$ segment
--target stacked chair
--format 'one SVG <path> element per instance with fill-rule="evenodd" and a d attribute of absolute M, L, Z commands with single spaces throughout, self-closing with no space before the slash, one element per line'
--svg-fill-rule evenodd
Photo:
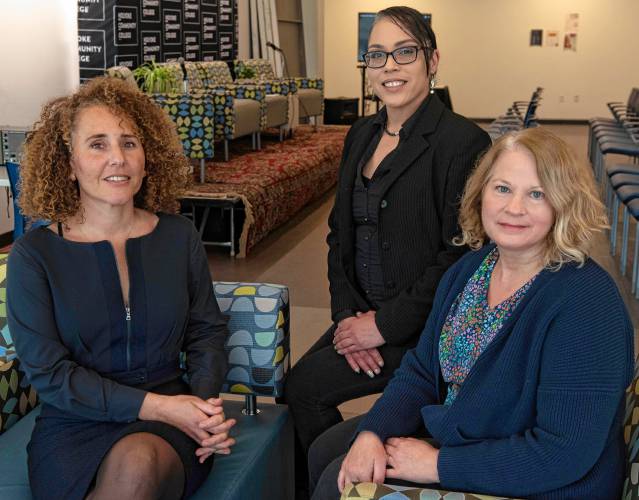
<path fill-rule="evenodd" d="M 280 79 L 278 81 L 289 80 L 295 94 L 299 100 L 299 114 L 300 118 L 312 118 L 315 125 L 317 125 L 317 116 L 323 115 L 324 87 L 323 79 L 317 78 L 294 77 L 290 78 Z M 263 59 L 250 59 L 241 62 L 255 70 L 257 81 L 277 81 L 273 68 L 269 60 Z"/>
<path fill-rule="evenodd" d="M 533 91 L 530 101 L 516 101 L 510 106 L 505 114 L 500 116 L 489 125 L 488 132 L 493 142 L 502 135 L 508 132 L 537 126 L 536 116 L 536 112 L 540 102 L 543 88 L 539 87 Z"/>
<path fill-rule="evenodd" d="M 594 118 L 589 121 L 590 130 L 588 152 L 596 177 L 605 193 L 605 198 L 611 220 L 610 241 L 610 252 L 615 257 L 617 250 L 619 210 L 622 206 L 622 235 L 620 257 L 620 270 L 622 275 L 626 275 L 630 222 L 631 216 L 636 223 L 631 286 L 633 293 L 639 298 L 638 274 L 639 270 L 639 219 L 639 88 L 633 88 L 626 103 L 610 102 L 606 104 L 611 113 L 612 118 Z M 628 156 L 628 163 L 606 165 L 605 158 L 609 153 Z"/>

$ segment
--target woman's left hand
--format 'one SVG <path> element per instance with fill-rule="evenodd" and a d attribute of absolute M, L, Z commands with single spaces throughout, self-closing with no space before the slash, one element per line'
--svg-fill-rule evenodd
<path fill-rule="evenodd" d="M 365 349 L 374 348 L 383 345 L 385 341 L 378 329 L 375 320 L 375 311 L 369 311 L 365 313 L 358 312 L 356 317 L 350 318 L 341 322 L 335 331 L 333 343 L 338 353 L 342 355 Z"/>
<path fill-rule="evenodd" d="M 386 469 L 386 477 L 401 479 L 413 482 L 426 484 L 439 482 L 439 478 L 437 465 L 439 450 L 425 441 L 413 438 L 396 437 L 387 439 L 385 444 L 385 448 L 387 456 L 387 463 L 392 468 Z"/>
<path fill-rule="evenodd" d="M 227 419 L 223 410 L 223 400 L 220 398 L 211 398 L 206 401 L 214 407 L 213 411 L 208 412 L 209 418 L 200 422 L 199 427 L 211 434 L 211 438 L 205 439 L 202 443 L 202 447 L 197 449 L 196 452 L 201 464 L 203 462 L 213 454 L 230 454 L 231 450 L 230 448 L 235 444 L 235 440 L 229 436 L 229 431 L 236 422 L 235 419 Z"/>

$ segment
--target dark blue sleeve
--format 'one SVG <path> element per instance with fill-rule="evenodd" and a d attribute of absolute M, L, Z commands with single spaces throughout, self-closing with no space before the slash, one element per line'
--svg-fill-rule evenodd
<path fill-rule="evenodd" d="M 401 363 L 380 398 L 359 425 L 357 432 L 370 431 L 378 435 L 383 442 L 390 437 L 408 436 L 415 433 L 423 423 L 421 416 L 421 408 L 427 405 L 436 404 L 438 400 L 437 385 L 438 372 L 432 363 L 433 348 L 439 336 L 437 329 L 437 321 L 449 290 L 454 274 L 459 267 L 459 263 L 447 270 L 438 287 L 431 312 L 416 347 L 405 354 Z"/>
<path fill-rule="evenodd" d="M 203 245 L 195 229 L 191 224 L 190 247 L 189 280 L 190 314 L 186 331 L 184 349 L 186 353 L 186 361 L 190 386 L 193 394 L 203 399 L 218 396 L 226 374 L 227 362 L 224 345 L 228 335 L 227 322 L 220 310 L 214 295 L 207 257 Z"/>
<path fill-rule="evenodd" d="M 142 390 L 122 385 L 102 377 L 96 372 L 79 365 L 71 358 L 69 351 L 60 338 L 53 311 L 53 297 L 56 291 L 51 289 L 45 270 L 29 252 L 28 248 L 19 241 L 14 246 L 9 257 L 7 284 L 7 306 L 8 324 L 15 344 L 18 357 L 29 381 L 37 391 L 42 401 L 62 410 L 93 420 L 125 422 L 134 421 L 137 417 L 146 392 Z"/>
<path fill-rule="evenodd" d="M 525 431 L 504 439 L 483 440 L 459 446 L 440 448 L 438 468 L 441 485 L 448 489 L 468 491 L 496 492 L 522 497 L 559 488 L 579 480 L 594 466 L 603 451 L 627 386 L 632 379 L 633 329 L 622 299 L 610 277 L 594 265 L 575 274 L 581 279 L 566 280 L 562 285 L 566 291 L 547 327 L 540 368 L 535 424 Z"/>

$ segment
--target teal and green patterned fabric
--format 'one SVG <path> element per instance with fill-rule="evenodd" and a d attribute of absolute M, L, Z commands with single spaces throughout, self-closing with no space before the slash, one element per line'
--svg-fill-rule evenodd
<path fill-rule="evenodd" d="M 639 395 L 639 362 L 636 362 L 634 378 L 632 383 L 626 392 L 626 406 L 624 424 L 624 439 L 626 446 L 626 471 L 622 496 L 622 500 L 635 500 L 639 499 Z"/>
<path fill-rule="evenodd" d="M 224 114 L 224 108 L 227 104 L 227 96 L 223 94 L 194 94 L 152 94 L 153 99 L 160 107 L 165 110 L 171 119 L 176 125 L 178 135 L 182 143 L 185 155 L 193 159 L 208 159 L 213 158 L 214 150 L 214 129 L 216 122 L 222 120 L 215 113 Z M 224 103 L 220 109 L 218 102 Z"/>
<path fill-rule="evenodd" d="M 223 61 L 208 61 L 204 62 L 189 62 L 185 64 L 189 78 L 189 85 L 191 90 L 224 92 L 236 99 L 249 99 L 257 101 L 260 105 L 260 121 L 258 125 L 260 130 L 266 128 L 266 104 L 265 100 L 266 90 L 264 85 L 258 84 L 242 84 L 234 83 L 227 63 Z M 227 119 L 222 127 L 216 127 L 215 133 L 216 139 L 235 139 L 235 127 L 234 120 Z M 227 115 L 232 117 L 233 113 Z"/>
<path fill-rule="evenodd" d="M 443 500 L 508 500 L 503 497 L 497 497 L 485 495 L 437 490 L 416 488 L 399 491 L 387 485 L 380 485 L 373 483 L 360 483 L 355 485 L 347 485 L 342 494 L 340 500 Z"/>
<path fill-rule="evenodd" d="M 250 80 L 265 86 L 266 94 L 278 94 L 287 96 L 296 92 L 297 88 L 294 79 L 288 78 L 279 78 L 275 76 L 271 63 L 265 59 L 249 59 L 245 60 L 235 60 L 235 67 L 241 64 L 255 71 L 255 77 Z M 243 83 L 246 80 L 236 80 Z"/>
<path fill-rule="evenodd" d="M 0 254 L 0 433 L 4 432 L 23 416 L 37 405 L 37 396 L 35 390 L 26 383 L 24 372 L 19 367 L 19 361 L 16 357 L 14 345 L 8 329 L 6 309 L 6 288 L 7 254 Z"/>
<path fill-rule="evenodd" d="M 323 91 L 324 85 L 323 79 L 318 78 L 295 77 L 294 80 L 297 88 L 306 89 L 315 89 Z"/>
<path fill-rule="evenodd" d="M 222 392 L 278 397 L 283 394 L 284 379 L 290 365 L 289 306 L 288 287 L 273 284 L 214 282 L 214 291 L 222 313 L 229 315 L 229 337 L 226 344 L 229 366 Z"/>
<path fill-rule="evenodd" d="M 24 372 L 20 368 L 20 364 L 18 358 L 13 360 L 0 364 L 0 434 L 8 429 L 16 422 L 34 408 L 38 403 L 38 398 L 35 390 L 27 383 Z"/>

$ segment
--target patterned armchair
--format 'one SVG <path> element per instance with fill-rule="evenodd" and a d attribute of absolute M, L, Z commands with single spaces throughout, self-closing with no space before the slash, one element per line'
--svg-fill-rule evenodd
<path fill-rule="evenodd" d="M 632 383 L 626 391 L 626 406 L 624 424 L 624 440 L 626 444 L 626 470 L 621 500 L 634 500 L 639 499 L 639 359 L 635 364 L 635 373 Z M 447 491 L 416 488 L 399 491 L 388 485 L 380 485 L 372 483 L 360 483 L 353 485 L 348 485 L 342 494 L 341 500 L 458 500 L 510 500 L 503 497 L 497 497 L 473 493 L 453 492 Z M 607 496 L 599 491 L 597 497 Z"/>
<path fill-rule="evenodd" d="M 260 131 L 266 127 L 266 117 L 265 86 L 257 84 L 244 84 L 234 83 L 227 63 L 222 61 L 210 61 L 206 62 L 185 62 L 190 91 L 208 92 L 212 91 L 228 93 L 233 99 L 233 105 L 223 117 L 215 122 L 215 138 L 224 141 L 224 150 L 225 160 L 228 160 L 228 141 L 240 137 L 251 134 L 254 149 L 260 149 Z"/>
<path fill-rule="evenodd" d="M 297 91 L 294 79 L 286 78 L 279 78 L 275 76 L 270 61 L 263 59 L 249 59 L 245 60 L 235 60 L 236 73 L 243 66 L 251 69 L 255 72 L 255 76 L 251 79 L 238 79 L 237 82 L 252 82 L 264 85 L 266 93 L 267 127 L 279 128 L 280 140 L 282 142 L 285 129 L 292 124 L 293 117 L 291 112 L 292 106 L 292 100 Z"/>
<path fill-rule="evenodd" d="M 216 465 L 203 484 L 193 497 L 194 500 L 213 498 L 227 499 L 246 498 L 293 498 L 293 429 L 286 406 L 274 404 L 262 404 L 259 411 L 256 407 L 256 396 L 280 396 L 290 363 L 289 348 L 289 299 L 287 286 L 259 283 L 235 283 L 213 282 L 213 289 L 221 309 L 229 318 L 230 335 L 226 347 L 230 363 L 222 391 L 244 395 L 246 402 L 225 401 L 225 412 L 237 421 L 234 431 L 237 442 L 231 455 L 217 458 Z M 36 419 L 40 412 L 36 392 L 26 381 L 17 358 L 6 322 L 6 254 L 0 254 L 0 497 L 4 500 L 14 500 L 31 498 L 27 467 L 27 445 Z M 250 416 L 260 412 L 259 417 Z"/>
<path fill-rule="evenodd" d="M 323 79 L 316 78 L 294 77 L 289 79 L 292 91 L 296 93 L 300 103 L 300 117 L 316 117 L 323 114 L 323 102 L 324 94 L 323 90 L 324 86 Z M 242 62 L 248 66 L 255 70 L 257 79 L 268 81 L 276 78 L 270 61 L 263 59 L 253 59 Z"/>
<path fill-rule="evenodd" d="M 205 182 L 205 160 L 213 158 L 214 154 L 214 126 L 219 116 L 224 117 L 228 109 L 233 106 L 233 98 L 223 92 L 212 92 L 210 93 L 175 94 L 164 94 L 156 93 L 151 96 L 154 100 L 169 116 L 176 126 L 178 135 L 182 143 L 185 155 L 189 158 L 200 160 L 200 182 Z"/>
<path fill-rule="evenodd" d="M 213 290 L 221 310 L 229 319 L 228 325 L 230 334 L 225 346 L 229 361 L 229 365 L 222 392 L 243 395 L 246 399 L 245 410 L 250 413 L 256 406 L 256 396 L 280 397 L 283 393 L 285 378 L 290 368 L 290 316 L 288 287 L 282 285 L 262 283 L 213 282 Z M 0 374 L 0 435 L 37 406 L 38 400 L 36 392 L 27 382 L 16 354 L 6 320 L 6 281 L 7 254 L 0 254 Z M 3 443 L 0 436 L 0 448 Z"/>

